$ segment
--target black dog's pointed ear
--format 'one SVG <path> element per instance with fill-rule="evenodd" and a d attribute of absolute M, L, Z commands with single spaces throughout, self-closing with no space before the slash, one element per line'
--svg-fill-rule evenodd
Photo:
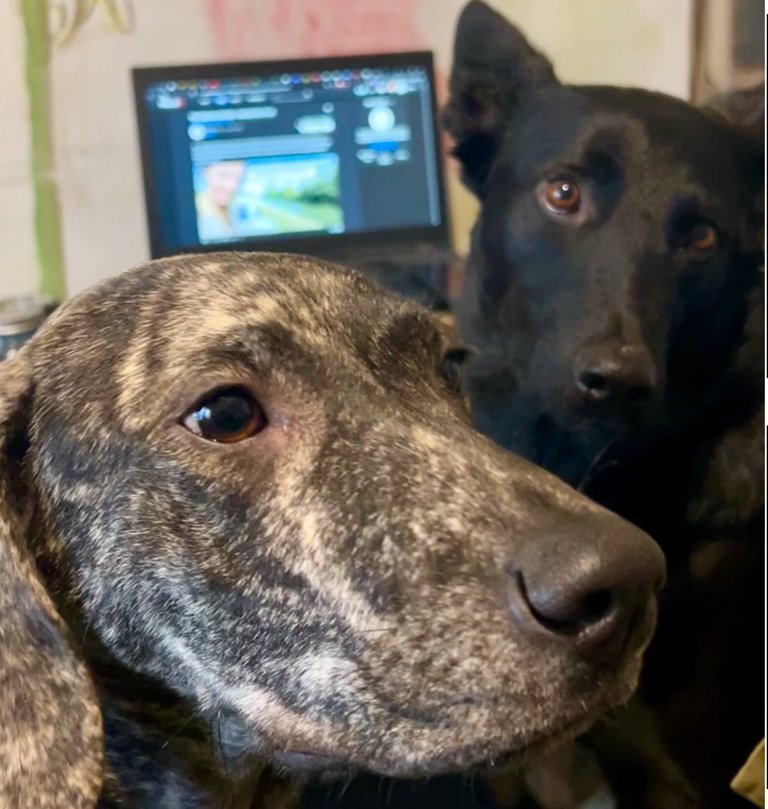
<path fill-rule="evenodd" d="M 102 736 L 99 706 L 88 672 L 67 637 L 67 630 L 39 576 L 27 543 L 33 499 L 25 482 L 25 460 L 29 447 L 28 428 L 32 383 L 25 349 L 14 358 L 0 363 L 0 806 L 21 809 L 50 809 L 67 806 L 82 809 L 96 805 L 102 778 Z"/>
<path fill-rule="evenodd" d="M 743 209 L 740 231 L 740 238 L 742 249 L 762 258 L 765 250 L 764 214 L 765 210 L 764 175 L 765 150 L 764 146 L 765 84 L 748 89 L 730 91 L 711 98 L 700 108 L 708 115 L 734 128 L 735 155 L 738 166 L 752 199 Z"/>
<path fill-rule="evenodd" d="M 761 143 L 764 139 L 765 97 L 765 84 L 761 83 L 757 86 L 747 89 L 733 90 L 708 99 L 702 108 L 705 112 L 719 116 Z"/>
<path fill-rule="evenodd" d="M 462 165 L 462 179 L 475 194 L 479 195 L 496 151 L 502 127 L 524 94 L 545 84 L 557 82 L 551 63 L 530 45 L 521 32 L 481 0 L 471 0 L 462 12 L 458 21 L 455 36 L 449 100 L 443 112 L 443 125 L 456 141 L 454 153 Z"/>

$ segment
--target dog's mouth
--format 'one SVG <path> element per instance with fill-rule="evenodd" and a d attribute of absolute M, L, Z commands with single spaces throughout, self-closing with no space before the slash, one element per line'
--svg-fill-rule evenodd
<path fill-rule="evenodd" d="M 326 780 L 349 778 L 359 773 L 371 773 L 379 776 L 412 779 L 427 778 L 458 773 L 479 775 L 489 777 L 499 775 L 518 767 L 531 757 L 543 755 L 569 742 L 589 729 L 601 715 L 603 709 L 596 709 L 583 714 L 539 735 L 528 740 L 523 746 L 512 749 L 499 748 L 499 752 L 488 753 L 486 745 L 479 743 L 444 752 L 432 758 L 415 761 L 356 761 L 344 755 L 334 755 L 324 751 L 289 749 L 273 752 L 269 757 L 272 766 L 283 772 L 298 775 L 310 775 Z"/>
<path fill-rule="evenodd" d="M 337 704 L 334 718 L 319 709 L 309 715 L 289 707 L 269 691 L 245 689 L 238 697 L 238 710 L 230 716 L 240 731 L 218 734 L 233 740 L 278 770 L 291 775 L 308 774 L 326 779 L 363 773 L 405 779 L 419 779 L 459 773 L 498 774 L 534 755 L 543 755 L 589 729 L 604 712 L 626 701 L 632 695 L 639 670 L 641 656 L 632 654 L 617 668 L 605 668 L 596 679 L 593 667 L 572 671 L 564 683 L 556 678 L 540 690 L 540 699 L 500 687 L 483 691 L 483 680 L 470 680 L 472 692 L 451 689 L 420 692 L 403 699 L 397 682 L 388 693 L 388 681 L 369 682 L 359 691 L 353 688 Z"/>
<path fill-rule="evenodd" d="M 312 752 L 287 750 L 274 753 L 270 756 L 271 763 L 279 769 L 292 772 L 307 773 L 313 773 L 336 776 L 345 774 L 353 767 L 343 759 Z"/>

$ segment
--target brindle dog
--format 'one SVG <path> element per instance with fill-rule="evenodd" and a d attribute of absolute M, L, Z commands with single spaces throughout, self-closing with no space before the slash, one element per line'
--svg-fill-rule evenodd
<path fill-rule="evenodd" d="M 154 262 L 106 282 L 63 306 L 17 356 L 0 366 L 0 635 L 0 804 L 23 809 L 58 807 L 233 807 L 289 805 L 275 793 L 275 771 L 364 769 L 395 776 L 418 776 L 460 770 L 542 749 L 578 732 L 631 694 L 654 622 L 654 593 L 665 574 L 662 554 L 648 536 L 472 431 L 446 340 L 428 312 L 385 293 L 353 272 L 297 256 L 221 254 Z"/>

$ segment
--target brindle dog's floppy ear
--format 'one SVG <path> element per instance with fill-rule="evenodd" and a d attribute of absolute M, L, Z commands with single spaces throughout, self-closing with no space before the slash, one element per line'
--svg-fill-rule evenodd
<path fill-rule="evenodd" d="M 443 112 L 443 125 L 456 141 L 454 153 L 462 165 L 464 182 L 477 196 L 481 195 L 483 184 L 493 160 L 502 128 L 524 94 L 547 83 L 558 83 L 551 63 L 530 45 L 521 32 L 481 0 L 472 0 L 465 7 L 458 20 L 455 36 L 449 100 Z"/>
<path fill-rule="evenodd" d="M 102 774 L 102 735 L 99 705 L 87 671 L 67 638 L 67 629 L 39 577 L 26 542 L 34 500 L 24 479 L 25 458 L 29 449 L 28 426 L 33 387 L 27 352 L 25 348 L 15 357 L 0 363 L 0 806 L 18 809 L 48 809 L 67 807 L 82 809 L 96 805 Z"/>

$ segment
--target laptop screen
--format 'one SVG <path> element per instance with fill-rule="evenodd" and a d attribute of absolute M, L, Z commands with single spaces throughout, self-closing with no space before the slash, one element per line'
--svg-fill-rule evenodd
<path fill-rule="evenodd" d="M 447 230 L 442 174 L 435 117 L 435 98 L 431 54 L 414 53 L 283 62 L 138 69 L 133 71 L 144 171 L 145 191 L 153 256 L 200 249 L 305 249 L 415 239 L 445 241 Z"/>

